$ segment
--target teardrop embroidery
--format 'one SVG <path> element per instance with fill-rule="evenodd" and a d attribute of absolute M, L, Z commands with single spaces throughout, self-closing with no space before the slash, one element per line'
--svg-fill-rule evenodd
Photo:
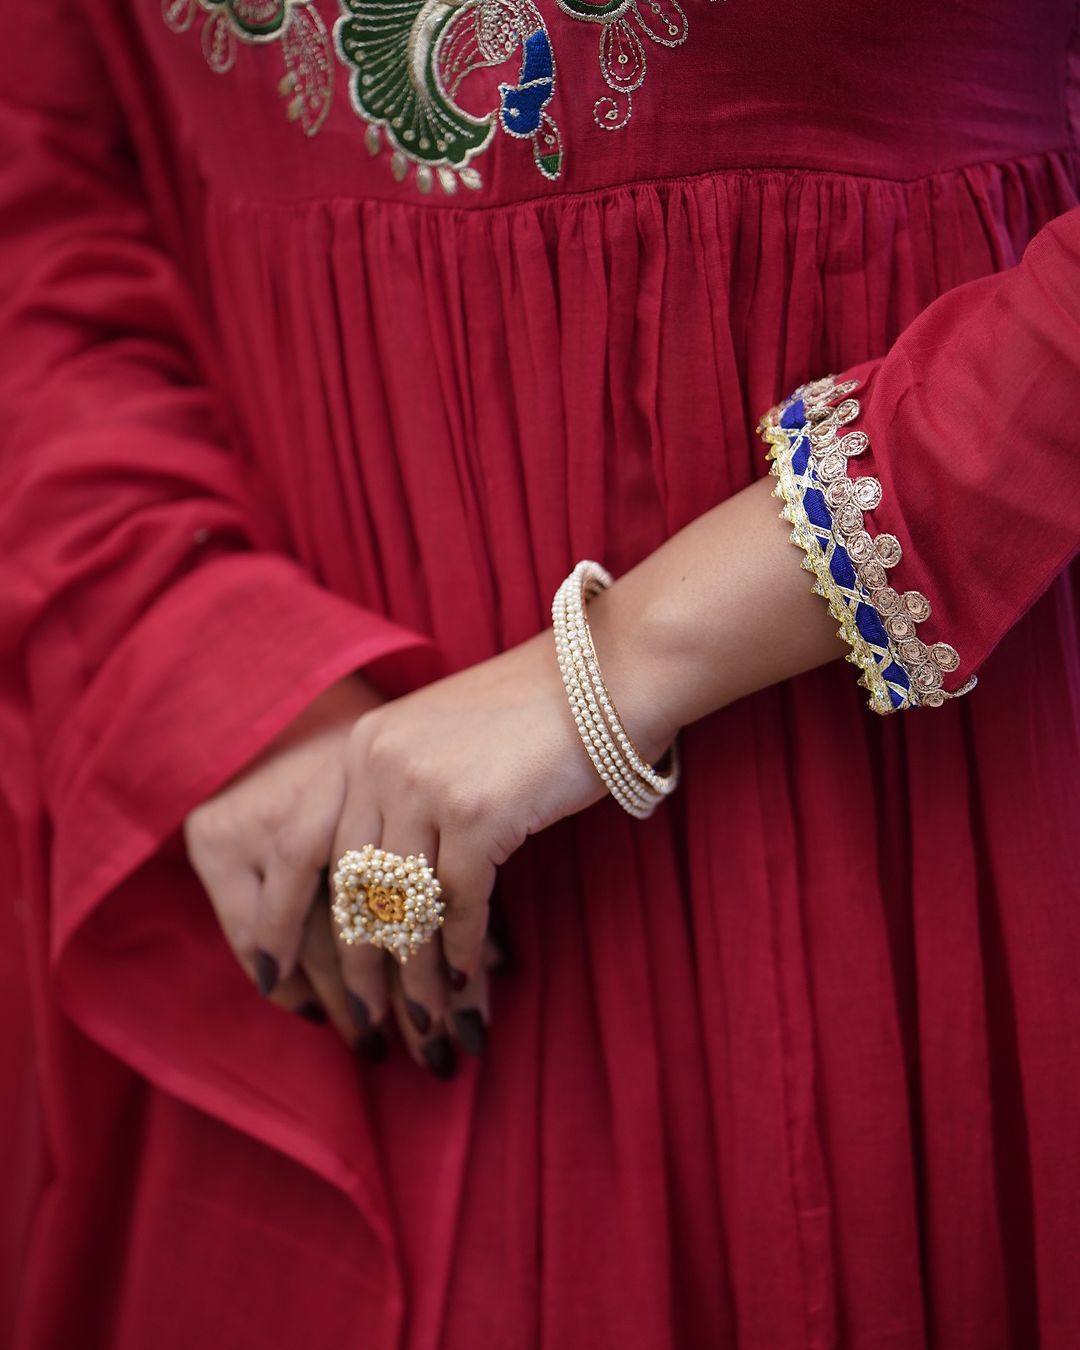
<path fill-rule="evenodd" d="M 304 0 L 162 0 L 162 18 L 171 31 L 182 34 L 192 28 L 201 10 L 204 14 L 200 37 L 203 52 L 211 71 L 225 75 L 235 65 L 239 43 L 255 45 L 280 42 L 285 70 L 277 86 L 285 102 L 286 119 L 298 122 L 307 137 L 316 134 L 327 116 L 333 95 L 334 61 L 330 37 L 315 4 Z"/>
<path fill-rule="evenodd" d="M 647 71 L 647 48 L 643 38 L 663 47 L 677 47 L 684 43 L 688 35 L 688 19 L 678 0 L 610 0 L 597 4 L 584 0 L 556 0 L 560 8 L 572 18 L 600 24 L 599 55 L 600 74 L 612 93 L 602 95 L 593 106 L 594 121 L 604 130 L 617 131 L 627 127 L 633 112 L 632 93 L 643 85 Z"/>

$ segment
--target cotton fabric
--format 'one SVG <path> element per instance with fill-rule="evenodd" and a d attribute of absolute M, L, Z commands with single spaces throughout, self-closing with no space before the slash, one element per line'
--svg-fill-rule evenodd
<path fill-rule="evenodd" d="M 3 789 L 12 866 L 4 922 L 28 954 L 37 1097 L 14 1064 L 4 1091 L 29 1121 L 12 1161 L 11 1249 L 22 1252 L 9 1318 L 18 1350 L 82 1347 L 630 1348 L 1072 1350 L 1080 1336 L 1077 1102 L 1080 656 L 1067 537 L 1075 529 L 1075 433 L 1061 421 L 1077 371 L 1073 258 L 1059 272 L 1060 344 L 1028 346 L 1007 311 L 1012 280 L 918 316 L 952 289 L 1012 268 L 1045 225 L 1040 257 L 1065 242 L 1078 187 L 1075 6 L 1065 1 L 689 3 L 685 45 L 648 44 L 648 70 L 622 131 L 597 126 L 597 25 L 539 5 L 558 59 L 550 110 L 563 141 L 562 177 L 539 175 L 528 144 L 500 130 L 477 162 L 481 187 L 425 194 L 368 150 L 340 60 L 327 119 L 312 137 L 284 116 L 279 45 L 241 42 L 228 72 L 208 67 L 197 20 L 173 33 L 152 0 L 6 1 L 0 73 L 0 491 Z M 871 380 L 867 414 L 886 492 L 881 517 L 981 684 L 954 705 L 877 719 L 841 662 L 725 709 L 684 732 L 681 792 L 644 825 L 605 803 L 527 843 L 499 881 L 518 971 L 495 989 L 490 1052 L 444 1085 L 405 1060 L 360 1066 L 333 1034 L 261 1002 L 230 957 L 178 838 L 185 814 L 239 770 L 325 686 L 360 668 L 392 695 L 525 639 L 544 625 L 551 593 L 581 556 L 622 572 L 688 521 L 767 471 L 756 420 L 804 379 L 857 368 Z"/>

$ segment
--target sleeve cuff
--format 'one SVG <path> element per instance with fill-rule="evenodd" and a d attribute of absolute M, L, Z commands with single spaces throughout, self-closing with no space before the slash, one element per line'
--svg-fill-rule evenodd
<path fill-rule="evenodd" d="M 44 767 L 44 789 L 53 823 L 52 888 L 55 899 L 52 947 L 54 960 L 83 921 L 110 891 L 175 833 L 190 810 L 234 776 L 319 694 L 349 673 L 365 670 L 386 691 L 397 694 L 439 674 L 439 659 L 429 640 L 316 585 L 293 561 L 275 555 L 252 553 L 222 557 L 190 573 L 148 611 L 106 662 L 55 737 Z"/>
<path fill-rule="evenodd" d="M 961 666 L 960 654 L 946 641 L 926 642 L 916 628 L 931 617 L 931 603 L 920 590 L 901 591 L 891 583 L 889 572 L 902 561 L 902 544 L 893 533 L 870 533 L 867 517 L 882 501 L 882 487 L 877 477 L 852 475 L 852 460 L 871 449 L 865 431 L 841 430 L 859 419 L 860 405 L 851 395 L 858 387 L 858 380 L 828 377 L 805 385 L 765 415 L 759 427 L 778 483 L 774 493 L 784 504 L 780 515 L 792 525 L 791 540 L 804 551 L 803 567 L 815 574 L 814 592 L 822 596 L 840 626 L 838 634 L 852 648 L 847 659 L 861 668 L 859 683 L 869 691 L 869 707 L 880 715 L 917 707 L 937 707 L 968 692 L 977 683 L 973 676 L 957 688 L 949 688 L 949 679 Z"/>

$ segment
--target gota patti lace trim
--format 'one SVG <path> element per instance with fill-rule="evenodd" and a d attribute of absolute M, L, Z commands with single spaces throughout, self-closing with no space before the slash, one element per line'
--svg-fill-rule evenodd
<path fill-rule="evenodd" d="M 881 503 L 882 487 L 875 477 L 850 475 L 851 461 L 869 448 L 867 433 L 855 429 L 841 435 L 841 429 L 859 416 L 860 405 L 848 396 L 859 386 L 857 381 L 836 382 L 833 376 L 803 386 L 764 417 L 758 430 L 768 444 L 772 472 L 779 480 L 774 494 L 783 501 L 782 517 L 793 525 L 791 538 L 805 553 L 802 566 L 816 575 L 813 591 L 823 597 L 840 626 L 838 634 L 852 648 L 847 659 L 861 668 L 859 683 L 869 691 L 869 707 L 882 715 L 918 706 L 937 707 L 968 692 L 977 683 L 974 677 L 953 693 L 943 689 L 944 676 L 960 667 L 959 653 L 946 642 L 925 643 L 917 634 L 917 627 L 931 616 L 930 601 L 919 591 L 901 592 L 890 584 L 888 572 L 902 560 L 902 545 L 892 533 L 870 534 L 865 516 Z"/>

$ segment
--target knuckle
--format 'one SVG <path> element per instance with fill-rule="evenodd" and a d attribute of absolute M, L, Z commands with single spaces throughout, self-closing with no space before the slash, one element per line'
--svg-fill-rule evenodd
<path fill-rule="evenodd" d="M 189 853 L 204 855 L 219 851 L 224 841 L 225 831 L 224 814 L 214 802 L 207 802 L 193 809 L 185 819 L 183 833 Z"/>
<path fill-rule="evenodd" d="M 275 836 L 279 831 L 283 823 L 288 817 L 290 804 L 279 797 L 262 799 L 254 804 L 252 810 L 252 818 L 255 828 L 264 835 Z"/>
<path fill-rule="evenodd" d="M 430 767 L 421 760 L 412 758 L 398 761 L 397 775 L 401 790 L 410 801 L 424 801 L 434 794 L 436 786 L 432 779 Z"/>
<path fill-rule="evenodd" d="M 456 829 L 471 832 L 488 817 L 488 806 L 484 793 L 471 785 L 458 782 L 448 788 L 445 795 L 445 811 L 448 824 Z"/>
<path fill-rule="evenodd" d="M 349 732 L 347 740 L 347 757 L 352 764 L 372 759 L 376 745 L 380 738 L 380 730 L 384 722 L 378 708 L 365 714 L 354 723 Z"/>
<path fill-rule="evenodd" d="M 272 839 L 272 853 L 277 864 L 288 872 L 296 871 L 303 867 L 307 861 L 307 850 L 302 835 L 293 825 L 283 824 L 274 831 Z"/>
<path fill-rule="evenodd" d="M 272 850 L 274 858 L 281 867 L 290 872 L 296 872 L 323 865 L 326 861 L 319 846 L 320 842 L 306 822 L 295 818 L 282 821 L 272 835 Z"/>
<path fill-rule="evenodd" d="M 427 784 L 428 772 L 426 763 L 417 757 L 407 735 L 394 721 L 383 717 L 367 732 L 366 739 L 361 744 L 364 772 L 383 787 L 393 784 L 395 789 L 411 796 L 422 791 Z"/>

